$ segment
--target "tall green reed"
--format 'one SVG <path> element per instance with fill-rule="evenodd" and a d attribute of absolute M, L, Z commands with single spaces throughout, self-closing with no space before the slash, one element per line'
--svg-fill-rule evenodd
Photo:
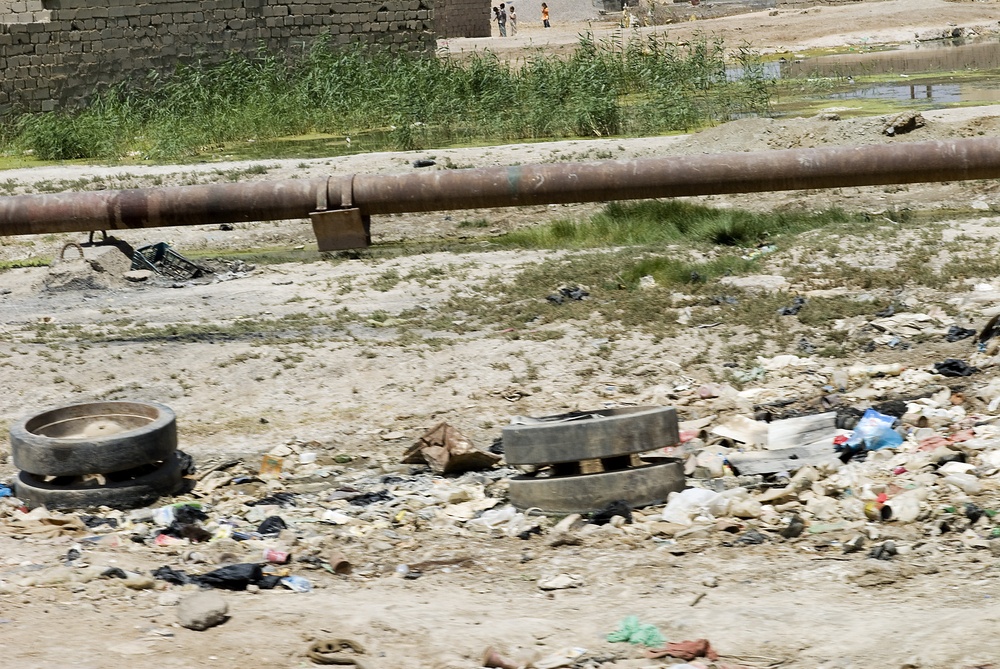
<path fill-rule="evenodd" d="M 447 56 L 428 58 L 368 49 L 339 50 L 321 38 L 295 60 L 262 49 L 250 56 L 234 55 L 217 65 L 184 64 L 168 75 L 151 74 L 142 86 L 117 86 L 80 111 L 25 115 L 17 119 L 7 141 L 19 149 L 31 149 L 42 159 L 118 158 L 131 153 L 154 159 L 180 158 L 236 142 L 310 133 L 353 134 L 382 131 L 391 148 L 422 148 L 434 143 L 503 141 L 578 136 L 632 135 L 683 130 L 769 110 L 770 86 L 756 53 L 741 47 L 729 58 L 722 42 L 699 38 L 682 47 L 662 36 L 639 37 L 619 34 L 601 42 L 584 34 L 568 59 L 539 51 L 512 63 L 488 51 L 461 60 Z"/>

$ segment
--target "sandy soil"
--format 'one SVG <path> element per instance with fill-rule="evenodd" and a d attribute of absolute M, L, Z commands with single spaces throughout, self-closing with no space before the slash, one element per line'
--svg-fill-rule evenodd
<path fill-rule="evenodd" d="M 629 33 L 640 36 L 652 33 L 665 33 L 674 41 L 688 40 L 697 34 L 716 35 L 724 38 L 728 45 L 746 44 L 764 52 L 870 44 L 905 43 L 951 28 L 961 27 L 983 34 L 995 34 L 1000 16 L 1000 5 L 996 2 L 951 2 L 944 0 L 885 0 L 873 2 L 854 2 L 841 5 L 793 9 L 764 10 L 740 15 L 704 20 L 688 20 L 698 12 L 685 3 L 672 5 L 679 21 L 664 26 L 640 27 Z M 558 50 L 573 47 L 581 33 L 590 32 L 599 40 L 622 34 L 617 22 L 604 18 L 589 22 L 577 21 L 568 24 L 556 21 L 548 31 L 535 21 L 528 5 L 519 5 L 520 17 L 527 7 L 529 20 L 521 19 L 521 27 L 517 37 L 500 38 L 494 25 L 494 38 L 444 40 L 441 46 L 451 54 L 488 49 L 500 55 L 523 56 L 533 49 Z"/>
<path fill-rule="evenodd" d="M 198 633 L 174 625 L 175 613 L 156 590 L 132 591 L 109 579 L 75 586 L 0 588 L 0 625 L 7 667 L 306 667 L 305 649 L 310 639 L 346 635 L 362 640 L 373 652 L 369 667 L 475 667 L 488 644 L 525 660 L 574 646 L 588 647 L 590 666 L 629 667 L 663 666 L 627 647 L 602 640 L 626 614 L 657 624 L 670 640 L 708 637 L 731 667 L 983 667 L 1000 661 L 995 625 L 1000 618 L 1000 576 L 991 553 L 949 540 L 889 563 L 827 551 L 827 535 L 759 546 L 732 545 L 716 533 L 660 542 L 612 527 L 575 546 L 548 547 L 542 537 L 511 539 L 463 530 L 419 531 L 405 525 L 391 532 L 328 542 L 363 567 L 350 577 L 311 571 L 315 592 L 226 593 L 232 618 L 222 626 Z M 555 343 L 486 332 L 429 334 L 448 339 L 446 346 L 395 343 L 395 333 L 367 315 L 439 308 L 451 294 L 472 294 L 479 283 L 504 280 L 524 265 L 559 255 L 489 250 L 459 255 L 441 252 L 383 260 L 308 261 L 267 266 L 224 282 L 201 285 L 137 284 L 67 292 L 45 291 L 46 267 L 0 272 L 0 425 L 47 406 L 91 399 L 145 398 L 170 404 L 178 414 L 182 445 L 202 466 L 239 457 L 253 467 L 264 451 L 288 442 L 319 441 L 326 452 L 353 455 L 347 474 L 407 473 L 396 463 L 404 447 L 441 419 L 459 427 L 479 444 L 488 445 L 511 416 L 664 401 L 664 388 L 709 381 L 714 361 L 685 367 L 710 335 L 699 329 L 666 345 L 647 336 L 621 333 L 606 361 L 591 354 L 603 344 L 586 324 L 569 325 Z M 302 161 L 268 161 L 267 179 L 359 172 L 400 172 L 419 156 L 464 166 L 771 149 L 997 135 L 1000 111 L 982 109 L 926 113 L 927 126 L 903 137 L 885 138 L 882 120 L 741 120 L 688 137 L 582 141 Z M 870 41 L 907 41 L 920 32 L 950 25 L 996 25 L 998 4 L 889 0 L 882 2 L 754 14 L 666 27 L 678 39 L 698 30 L 745 36 L 758 48 L 787 49 Z M 953 222 L 954 233 L 994 247 L 1000 196 L 994 181 L 709 197 L 708 203 L 764 209 L 839 206 L 876 212 L 904 208 L 981 209 L 982 218 Z M 381 217 L 372 222 L 376 241 L 451 239 L 471 234 L 489 235 L 554 218 L 586 214 L 598 205 L 567 206 Z M 228 232 L 214 226 L 121 233 L 132 244 L 168 240 L 182 250 L 310 244 L 309 225 L 292 221 L 237 226 Z M 0 174 L 30 192 L 40 183 L 100 176 L 112 188 L 223 179 L 216 171 L 245 168 L 245 164 L 172 168 L 81 167 L 14 170 Z M 224 337 L 172 337 L 166 328 L 291 318 L 304 312 L 328 325 L 301 341 L 262 340 L 249 329 Z M 0 581 L 59 562 L 77 538 L 16 539 L 0 529 Z M 88 562 L 143 571 L 167 564 L 198 571 L 190 548 L 87 545 Z M 521 37 L 507 40 L 451 40 L 447 49 L 555 47 L 572 43 L 582 24 L 544 32 L 523 23 Z M 0 260 L 56 253 L 68 236 L 0 239 Z M 392 576 L 395 565 L 460 555 L 472 560 L 407 581 Z M 535 581 L 560 573 L 580 574 L 582 587 L 544 594 Z M 970 318 L 982 319 L 1000 297 L 983 293 L 983 299 L 963 307 Z M 962 354 L 959 344 L 912 352 L 913 358 Z M 37 342 L 40 330 L 69 328 L 58 346 Z M 684 417 L 708 414 L 718 407 L 685 399 Z M 147 329 L 101 342 L 98 333 L 123 333 L 131 324 Z M 416 279 L 430 268 L 443 268 L 443 278 L 428 283 Z M 384 291 L 378 281 L 391 270 L 404 278 Z M 208 562 L 221 560 L 222 549 L 199 549 Z M 904 530 L 880 528 L 882 538 L 906 537 Z M 360 316 L 336 326 L 342 308 Z M 483 218 L 485 232 L 458 223 Z M 8 458 L 0 481 L 14 473 Z"/>

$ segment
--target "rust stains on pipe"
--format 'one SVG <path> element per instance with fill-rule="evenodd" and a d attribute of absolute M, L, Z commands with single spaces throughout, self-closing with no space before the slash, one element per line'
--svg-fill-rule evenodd
<path fill-rule="evenodd" d="M 904 144 L 719 154 L 590 163 L 533 165 L 409 174 L 394 176 L 357 175 L 354 186 L 355 200 L 366 214 L 379 214 L 454 209 L 701 195 L 994 178 L 1000 177 L 1000 140 L 991 138 Z"/>
<path fill-rule="evenodd" d="M 0 235 L 10 235 L 191 225 L 302 218 L 319 209 L 338 209 L 349 200 L 364 215 L 460 209 L 717 194 L 995 178 L 1000 177 L 1000 139 L 980 138 L 959 140 L 867 146 L 719 154 L 571 164 L 554 164 L 409 173 L 404 175 L 371 175 L 117 191 L 0 197 Z"/>
<path fill-rule="evenodd" d="M 0 235 L 12 235 L 160 227 L 302 218 L 327 204 L 328 177 L 318 179 L 218 184 L 161 188 L 17 196 L 0 198 Z"/>

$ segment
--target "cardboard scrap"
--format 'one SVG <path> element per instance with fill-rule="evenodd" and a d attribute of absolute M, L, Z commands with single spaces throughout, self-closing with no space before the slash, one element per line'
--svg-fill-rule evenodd
<path fill-rule="evenodd" d="M 78 516 L 61 514 L 57 512 L 50 512 L 42 506 L 27 513 L 15 513 L 9 522 L 1 526 L 3 531 L 8 534 L 19 535 L 28 535 L 38 538 L 57 538 L 63 536 L 72 536 L 87 530 L 86 526 Z"/>
<path fill-rule="evenodd" d="M 768 424 L 762 421 L 757 421 L 742 415 L 734 415 L 726 422 L 715 426 L 710 430 L 711 434 L 745 444 L 765 447 L 767 440 Z"/>
<path fill-rule="evenodd" d="M 816 466 L 832 461 L 839 463 L 832 441 L 830 443 L 814 444 L 776 450 L 758 451 L 739 453 L 730 453 L 727 457 L 728 462 L 737 474 L 742 475 L 772 474 L 785 471 L 792 473 L 808 465 Z"/>
<path fill-rule="evenodd" d="M 833 439 L 837 434 L 836 421 L 836 411 L 797 417 L 769 422 L 767 428 L 768 434 L 766 448 L 771 449 L 780 449 L 817 444 L 824 444 L 832 447 Z"/>
<path fill-rule="evenodd" d="M 426 433 L 419 440 L 406 450 L 401 461 L 404 464 L 428 464 L 436 473 L 440 474 L 487 469 L 498 463 L 502 459 L 498 455 L 479 449 L 473 445 L 471 441 L 456 429 L 445 422 L 441 422 Z"/>

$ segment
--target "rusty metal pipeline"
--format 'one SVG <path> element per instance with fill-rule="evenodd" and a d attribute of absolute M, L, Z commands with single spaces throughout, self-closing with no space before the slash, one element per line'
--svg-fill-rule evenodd
<path fill-rule="evenodd" d="M 351 208 L 365 217 L 378 214 L 734 193 L 1000 178 L 1000 138 L 978 138 L 958 140 L 866 146 L 700 155 L 693 156 L 417 172 L 401 175 L 355 175 L 308 179 L 125 190 L 0 197 L 0 236 L 175 226 L 305 218 L 318 212 Z"/>

